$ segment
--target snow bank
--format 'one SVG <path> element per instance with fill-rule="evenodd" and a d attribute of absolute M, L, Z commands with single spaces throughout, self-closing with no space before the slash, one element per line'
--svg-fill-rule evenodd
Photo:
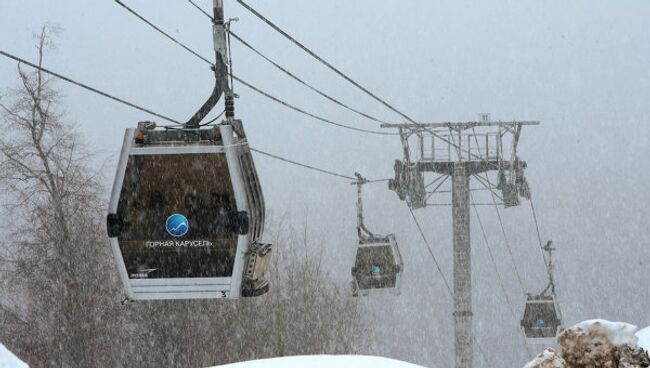
<path fill-rule="evenodd" d="M 581 322 L 571 327 L 571 329 L 580 330 L 595 337 L 604 338 L 613 344 L 619 346 L 624 345 L 637 346 L 638 338 L 634 335 L 639 329 L 637 326 L 622 322 L 612 322 L 600 319 L 594 319 Z"/>
<path fill-rule="evenodd" d="M 334 368 L 332 367 L 341 368 L 425 368 L 421 366 L 381 357 L 352 355 L 312 355 L 310 356 L 297 356 L 267 359 L 236 363 L 219 366 L 221 368 Z"/>
<path fill-rule="evenodd" d="M 647 351 L 650 351 L 650 327 L 647 327 L 637 332 L 636 335 L 638 339 L 638 345 L 643 348 Z"/>
<path fill-rule="evenodd" d="M 650 358 L 644 349 L 638 345 L 639 339 L 637 335 L 638 327 L 630 324 L 619 322 L 612 322 L 604 320 L 589 320 L 577 324 L 563 331 L 557 338 L 561 351 L 559 356 L 554 350 L 548 349 L 525 366 L 525 368 L 573 368 L 592 367 L 615 368 L 641 368 L 650 366 Z"/>
<path fill-rule="evenodd" d="M 524 368 L 563 368 L 567 365 L 564 360 L 553 348 L 548 348 L 538 355 L 535 359 L 524 366 Z"/>
<path fill-rule="evenodd" d="M 0 343 L 0 368 L 28 368 L 28 366 L 7 349 Z"/>

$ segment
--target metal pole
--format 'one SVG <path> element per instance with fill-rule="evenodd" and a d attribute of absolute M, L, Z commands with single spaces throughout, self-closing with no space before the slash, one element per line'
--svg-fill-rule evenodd
<path fill-rule="evenodd" d="M 213 0 L 213 40 L 215 52 L 215 63 L 213 67 L 215 74 L 215 85 L 211 94 L 205 103 L 199 109 L 184 125 L 187 128 L 191 128 L 195 129 L 200 127 L 200 123 L 217 104 L 222 94 L 229 91 L 228 81 L 227 56 L 227 47 L 226 36 L 224 26 L 224 15 L 223 0 Z"/>
<path fill-rule="evenodd" d="M 469 205 L 469 177 L 465 162 L 457 161 L 454 165 L 452 177 L 453 233 L 453 272 L 454 302 L 455 342 L 455 368 L 471 368 L 473 355 L 472 348 L 472 303 L 471 280 L 471 261 Z"/>
<path fill-rule="evenodd" d="M 213 18 L 215 23 L 220 24 L 218 23 L 223 24 L 224 20 L 223 0 L 213 0 Z"/>

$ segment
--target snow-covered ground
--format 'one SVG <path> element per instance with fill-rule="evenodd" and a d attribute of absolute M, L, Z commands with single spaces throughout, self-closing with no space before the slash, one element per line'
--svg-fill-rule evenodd
<path fill-rule="evenodd" d="M 649 326 L 637 332 L 636 335 L 638 339 L 638 345 L 645 349 L 646 351 L 650 351 L 650 326 Z"/>
<path fill-rule="evenodd" d="M 421 366 L 391 359 L 371 356 L 347 355 L 312 355 L 310 356 L 297 356 L 267 359 L 236 363 L 219 366 L 221 368 L 330 368 L 334 367 L 339 368 L 424 368 Z"/>
<path fill-rule="evenodd" d="M 601 319 L 594 319 L 581 322 L 570 328 L 589 332 L 596 336 L 602 336 L 615 345 L 621 346 L 622 345 L 629 345 L 633 346 L 637 344 L 637 338 L 635 334 L 638 330 L 637 326 L 622 322 L 613 322 Z"/>
<path fill-rule="evenodd" d="M 595 319 L 579 323 L 564 330 L 556 339 L 561 347 L 561 354 L 550 347 L 535 357 L 535 359 L 528 363 L 524 368 L 559 368 L 579 366 L 600 367 L 647 367 L 650 362 L 646 351 L 650 346 L 650 327 L 640 330 L 637 326 L 621 322 L 612 322 L 600 319 Z"/>
<path fill-rule="evenodd" d="M 0 343 L 0 368 L 28 368 L 28 366 L 7 349 Z"/>

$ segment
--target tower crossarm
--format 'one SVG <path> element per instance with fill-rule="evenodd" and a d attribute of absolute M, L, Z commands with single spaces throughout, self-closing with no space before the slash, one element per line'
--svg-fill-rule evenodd
<path fill-rule="evenodd" d="M 514 162 L 510 161 L 501 161 L 494 160 L 490 161 L 484 160 L 479 160 L 475 161 L 465 161 L 466 171 L 467 175 L 473 175 L 493 170 L 497 170 L 500 168 L 503 170 L 510 170 L 525 169 L 527 166 L 526 162 L 519 160 Z M 441 174 L 451 175 L 453 172 L 455 162 L 451 161 L 432 162 L 420 161 L 417 165 L 418 170 L 424 172 L 433 172 Z"/>
<path fill-rule="evenodd" d="M 468 121 L 466 122 L 448 122 L 420 123 L 416 124 L 408 123 L 395 123 L 381 124 L 381 128 L 401 128 L 407 130 L 422 130 L 434 128 L 440 128 L 463 129 L 468 129 L 480 127 L 503 127 L 512 128 L 518 126 L 526 126 L 539 125 L 540 121 L 495 121 L 491 122 L 479 121 Z"/>

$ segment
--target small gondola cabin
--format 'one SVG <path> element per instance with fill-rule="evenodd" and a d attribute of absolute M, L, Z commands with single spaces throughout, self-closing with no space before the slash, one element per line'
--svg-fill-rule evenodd
<path fill-rule="evenodd" d="M 521 325 L 527 338 L 532 339 L 552 339 L 556 336 L 561 325 L 561 321 L 555 301 L 555 298 L 551 295 L 529 295 L 527 299 L 523 317 L 521 321 Z"/>
<path fill-rule="evenodd" d="M 394 293 L 399 293 L 400 278 L 403 267 L 402 260 L 395 237 L 392 233 L 385 237 L 375 237 L 361 240 L 358 245 L 356 254 L 355 263 L 352 269 L 353 283 L 353 296 L 366 295 L 378 292 L 392 291 Z"/>

